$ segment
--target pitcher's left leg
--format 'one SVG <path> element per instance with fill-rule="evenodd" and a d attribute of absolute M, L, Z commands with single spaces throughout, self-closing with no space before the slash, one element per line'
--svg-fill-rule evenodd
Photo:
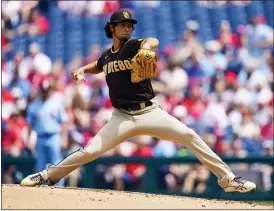
<path fill-rule="evenodd" d="M 246 181 L 242 180 L 234 175 L 227 165 L 221 160 L 219 156 L 215 154 L 199 136 L 194 131 L 172 116 L 165 111 L 160 108 L 157 108 L 152 111 L 139 116 L 137 121 L 137 125 L 138 129 L 144 134 L 150 135 L 159 138 L 184 144 L 211 172 L 215 174 L 218 178 L 218 184 L 228 192 L 238 191 L 241 192 L 247 192 L 256 188 L 256 184 Z"/>

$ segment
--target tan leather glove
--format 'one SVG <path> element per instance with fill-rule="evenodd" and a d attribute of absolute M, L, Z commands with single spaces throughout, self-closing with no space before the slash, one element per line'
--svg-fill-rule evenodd
<path fill-rule="evenodd" d="M 153 78 L 156 76 L 157 64 L 157 58 L 156 53 L 149 49 L 140 49 L 138 53 L 136 54 L 132 60 L 131 65 L 132 65 L 131 80 L 132 83 L 138 83 L 144 80 L 149 78 Z"/>

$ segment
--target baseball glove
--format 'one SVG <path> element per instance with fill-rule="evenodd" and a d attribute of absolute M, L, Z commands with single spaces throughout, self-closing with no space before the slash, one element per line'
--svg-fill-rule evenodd
<path fill-rule="evenodd" d="M 153 50 L 145 49 L 140 49 L 136 55 L 134 57 L 131 62 L 132 67 L 131 78 L 131 82 L 134 83 L 138 83 L 144 80 L 149 78 L 153 78 L 156 76 L 157 62 L 157 58 L 155 52 L 151 51 Z"/>

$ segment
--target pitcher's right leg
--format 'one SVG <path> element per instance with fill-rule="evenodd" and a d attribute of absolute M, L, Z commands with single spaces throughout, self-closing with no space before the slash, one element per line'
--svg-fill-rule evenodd
<path fill-rule="evenodd" d="M 98 133 L 90 142 L 88 146 L 81 148 L 68 156 L 62 161 L 56 165 L 49 166 L 47 170 L 31 175 L 22 180 L 21 185 L 28 186 L 35 186 L 47 181 L 51 184 L 55 184 L 56 183 L 68 174 L 77 168 L 96 159 L 109 150 L 125 140 L 127 140 L 137 135 L 135 123 L 133 122 L 131 118 L 125 115 L 121 112 L 115 109 L 112 116 L 110 120 Z"/>
<path fill-rule="evenodd" d="M 227 192 L 232 192 L 236 191 L 243 192 L 247 192 L 255 189 L 257 187 L 254 183 L 243 180 L 240 178 L 235 176 L 228 166 L 223 162 L 219 156 L 215 154 L 199 136 L 194 131 L 172 116 L 165 111 L 160 108 L 157 108 L 152 111 L 148 113 L 135 117 L 138 119 L 136 124 L 138 128 L 142 133 L 166 140 L 172 141 L 184 144 L 211 172 L 215 174 L 218 178 L 218 184 Z"/>

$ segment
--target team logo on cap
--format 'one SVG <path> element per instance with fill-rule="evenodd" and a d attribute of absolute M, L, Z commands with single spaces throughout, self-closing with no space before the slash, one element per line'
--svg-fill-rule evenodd
<path fill-rule="evenodd" d="M 129 13 L 126 11 L 124 11 L 123 14 L 125 18 L 129 18 Z"/>

